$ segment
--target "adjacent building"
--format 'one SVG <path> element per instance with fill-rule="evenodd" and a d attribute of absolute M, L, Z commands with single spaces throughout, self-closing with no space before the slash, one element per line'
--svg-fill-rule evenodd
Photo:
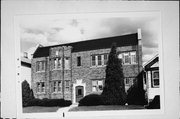
<path fill-rule="evenodd" d="M 21 57 L 21 81 L 23 82 L 25 79 L 29 84 L 31 87 L 31 60 L 25 56 L 28 54 L 26 53 L 25 52 L 23 57 Z"/>
<path fill-rule="evenodd" d="M 57 45 L 44 47 L 38 47 L 33 56 L 31 63 L 31 73 L 32 78 L 31 82 L 33 91 L 36 98 L 48 98 L 52 99 L 57 98 L 63 98 L 67 100 L 72 100 L 73 103 L 77 102 L 86 95 L 93 93 L 101 93 L 104 85 L 106 64 L 108 60 L 108 56 L 111 49 L 112 43 L 116 43 L 117 47 L 118 57 L 122 59 L 123 63 L 123 70 L 125 79 L 124 79 L 126 91 L 135 81 L 137 76 L 142 69 L 142 55 L 141 34 L 139 29 L 137 33 L 120 36 L 110 37 L 90 40 L 71 43 Z"/>
<path fill-rule="evenodd" d="M 145 88 L 147 96 L 148 102 L 150 102 L 156 95 L 160 95 L 160 87 L 159 72 L 159 58 L 158 54 L 156 55 L 144 65 L 145 77 L 144 75 L 145 81 Z"/>

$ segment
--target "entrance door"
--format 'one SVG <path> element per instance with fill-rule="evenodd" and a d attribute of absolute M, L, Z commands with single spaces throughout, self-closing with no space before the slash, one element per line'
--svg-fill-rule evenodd
<path fill-rule="evenodd" d="M 83 98 L 84 94 L 83 86 L 77 86 L 76 89 L 76 102 L 78 102 Z"/>

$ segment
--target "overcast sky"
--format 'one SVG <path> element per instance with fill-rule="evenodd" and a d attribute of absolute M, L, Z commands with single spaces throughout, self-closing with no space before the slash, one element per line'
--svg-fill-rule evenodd
<path fill-rule="evenodd" d="M 24 17 L 20 22 L 20 30 L 21 30 L 20 34 L 21 44 L 21 52 L 27 51 L 34 48 L 37 44 L 40 44 L 44 46 L 59 44 L 79 41 L 107 37 L 114 36 L 118 36 L 132 33 L 136 33 L 138 28 L 141 28 L 142 32 L 143 55 L 143 61 L 144 63 L 151 59 L 154 55 L 158 53 L 158 42 L 160 34 L 159 29 L 160 27 L 159 18 L 155 17 L 121 17 L 101 18 L 71 19 L 54 18 L 48 19 L 41 19 L 31 18 Z"/>

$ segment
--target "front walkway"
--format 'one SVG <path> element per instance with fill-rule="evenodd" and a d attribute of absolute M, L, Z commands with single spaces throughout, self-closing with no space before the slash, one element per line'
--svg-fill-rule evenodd
<path fill-rule="evenodd" d="M 65 113 L 68 112 L 71 108 L 78 107 L 78 103 L 73 103 L 73 104 L 67 107 L 59 108 L 57 111 L 57 113 L 63 113 L 61 112 Z"/>

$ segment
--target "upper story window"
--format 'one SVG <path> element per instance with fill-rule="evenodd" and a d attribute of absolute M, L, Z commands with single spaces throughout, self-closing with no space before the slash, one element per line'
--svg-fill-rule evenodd
<path fill-rule="evenodd" d="M 103 90 L 103 80 L 92 80 L 92 91 L 95 92 L 102 92 Z"/>
<path fill-rule="evenodd" d="M 62 58 L 56 58 L 54 59 L 53 60 L 53 69 L 62 69 L 63 65 L 63 63 Z M 64 60 L 64 69 L 70 69 L 70 58 L 69 57 L 65 57 Z"/>
<path fill-rule="evenodd" d="M 159 87 L 159 71 L 157 70 L 158 71 L 153 71 L 152 74 L 152 83 L 153 87 Z"/>
<path fill-rule="evenodd" d="M 81 66 L 81 57 L 79 55 L 77 58 L 77 66 Z"/>
<path fill-rule="evenodd" d="M 70 58 L 69 57 L 65 57 L 64 60 L 64 68 L 66 69 L 70 69 Z"/>
<path fill-rule="evenodd" d="M 98 65 L 102 65 L 102 55 L 98 55 L 97 58 L 98 56 Z"/>
<path fill-rule="evenodd" d="M 106 65 L 108 61 L 108 54 L 104 54 L 104 65 Z"/>
<path fill-rule="evenodd" d="M 45 61 L 37 61 L 36 64 L 36 69 L 37 73 L 39 71 L 45 71 Z"/>
<path fill-rule="evenodd" d="M 107 64 L 108 58 L 108 54 L 100 54 L 96 55 L 92 55 L 91 58 L 91 66 L 103 66 Z"/>
<path fill-rule="evenodd" d="M 59 55 L 59 51 L 56 51 L 55 54 L 57 57 Z"/>
<path fill-rule="evenodd" d="M 94 66 L 96 65 L 96 57 L 97 56 L 93 55 L 91 57 L 91 65 Z"/>
<path fill-rule="evenodd" d="M 43 82 L 37 82 L 37 93 L 44 93 L 45 91 L 45 83 Z"/>
<path fill-rule="evenodd" d="M 62 58 L 55 58 L 57 59 L 53 59 L 53 69 L 61 69 L 62 67 Z"/>
<path fill-rule="evenodd" d="M 136 52 L 135 51 L 131 51 L 131 52 L 120 53 L 118 56 L 119 59 L 122 59 L 122 63 L 125 64 L 137 64 L 136 56 Z"/>

